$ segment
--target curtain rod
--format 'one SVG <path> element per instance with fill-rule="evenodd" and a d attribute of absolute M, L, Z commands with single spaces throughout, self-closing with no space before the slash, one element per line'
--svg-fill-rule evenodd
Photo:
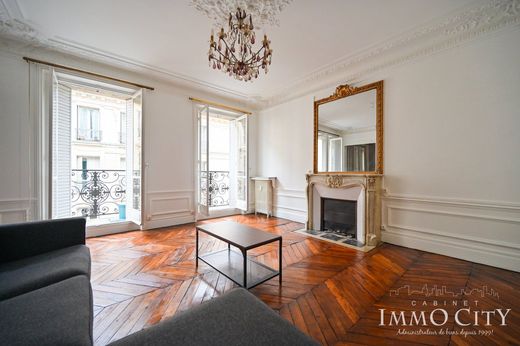
<path fill-rule="evenodd" d="M 229 106 L 214 102 L 192 97 L 189 97 L 189 100 L 200 103 L 209 105 L 236 112 L 243 113 L 249 115 L 253 114 L 252 113 L 241 109 Z"/>
<path fill-rule="evenodd" d="M 22 57 L 26 62 L 30 62 L 47 65 L 53 67 L 59 68 L 75 72 L 85 73 L 86 74 L 114 81 L 129 84 L 141 88 L 152 90 L 155 89 L 152 87 L 116 78 L 104 75 L 83 70 L 75 68 L 62 65 L 49 62 L 31 58 L 27 57 Z"/>

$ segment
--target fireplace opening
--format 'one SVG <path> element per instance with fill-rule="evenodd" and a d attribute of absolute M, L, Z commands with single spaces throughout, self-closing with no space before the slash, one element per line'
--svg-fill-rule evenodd
<path fill-rule="evenodd" d="M 327 198 L 321 198 L 321 231 L 328 233 L 341 235 L 351 239 L 356 239 L 357 235 L 357 202 L 355 201 Z"/>

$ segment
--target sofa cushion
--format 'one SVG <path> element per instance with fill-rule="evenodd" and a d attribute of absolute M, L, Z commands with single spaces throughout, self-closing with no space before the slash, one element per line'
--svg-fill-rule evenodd
<path fill-rule="evenodd" d="M 80 275 L 65 280 L 4 301 L 0 301 L 0 343 L 4 345 L 36 345 L 40 346 L 47 345 L 92 345 L 92 324 L 93 320 L 92 295 L 89 279 L 84 275 Z"/>
<path fill-rule="evenodd" d="M 245 289 L 235 289 L 224 295 L 202 304 L 156 325 L 109 344 L 113 346 L 174 345 L 293 345 L 316 345 L 318 344 L 301 332 Z"/>
<path fill-rule="evenodd" d="M 14 261 L 0 264 L 0 300 L 7 299 L 60 281 L 76 275 L 85 275 L 90 279 L 90 255 L 88 247 L 84 245 L 77 245 Z"/>

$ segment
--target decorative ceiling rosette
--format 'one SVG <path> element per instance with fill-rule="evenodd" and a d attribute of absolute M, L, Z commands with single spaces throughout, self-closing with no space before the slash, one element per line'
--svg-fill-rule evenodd
<path fill-rule="evenodd" d="M 256 1 L 238 0 L 191 0 L 191 5 L 196 9 L 204 14 L 213 21 L 216 28 L 226 27 L 228 22 L 230 13 L 235 13 L 238 7 L 245 11 L 253 17 L 257 29 L 266 27 L 264 25 L 279 26 L 278 14 L 293 0 L 260 0 Z"/>

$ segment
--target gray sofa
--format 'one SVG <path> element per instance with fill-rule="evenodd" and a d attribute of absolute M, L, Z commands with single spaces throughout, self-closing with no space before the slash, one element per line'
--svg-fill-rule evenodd
<path fill-rule="evenodd" d="M 93 304 L 90 280 L 90 255 L 85 243 L 85 220 L 80 218 L 68 219 L 0 226 L 0 345 L 93 345 Z M 114 342 L 114 346 L 129 345 L 316 345 L 316 343 L 279 316 L 271 309 L 246 290 L 240 287 L 156 325 Z"/>
<path fill-rule="evenodd" d="M 221 346 L 246 345 L 251 346 L 274 345 L 319 345 L 281 317 L 256 297 L 243 288 L 236 288 L 219 297 L 211 300 L 158 324 L 114 342 L 110 346 L 168 346 L 173 345 L 192 346 L 206 345 Z"/>
<path fill-rule="evenodd" d="M 0 226 L 0 339 L 2 344 L 9 345 L 92 345 L 93 305 L 90 281 L 90 272 L 91 266 L 89 249 L 85 245 L 85 220 L 81 218 L 35 222 Z"/>

